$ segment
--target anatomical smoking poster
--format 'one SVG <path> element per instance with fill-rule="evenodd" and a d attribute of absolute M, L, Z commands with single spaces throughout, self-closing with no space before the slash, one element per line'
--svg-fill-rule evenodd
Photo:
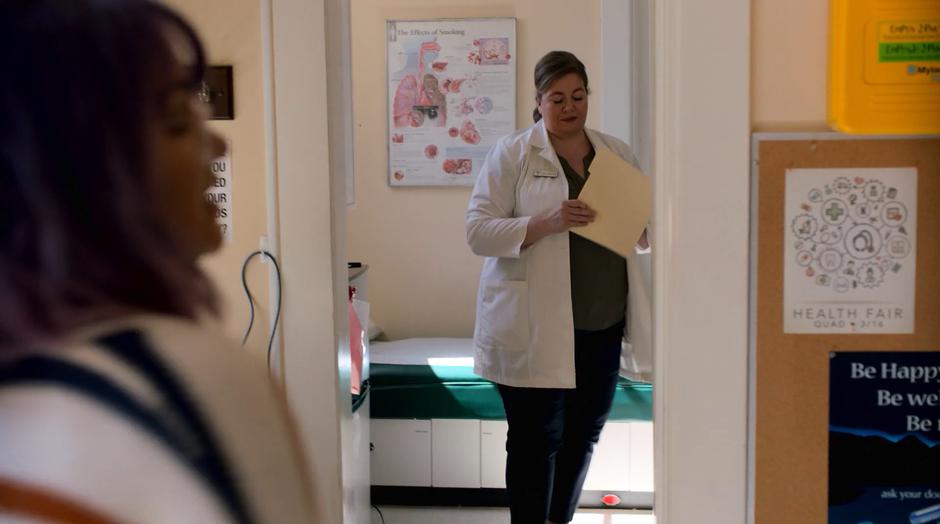
<path fill-rule="evenodd" d="M 917 217 L 917 168 L 838 168 L 834 169 L 790 169 L 786 171 L 786 205 L 784 264 L 784 333 L 914 333 Z"/>
<path fill-rule="evenodd" d="M 488 151 L 497 139 L 515 130 L 515 20 L 511 18 L 488 19 L 452 19 L 387 22 L 387 59 L 389 182 L 392 186 L 428 185 L 449 186 L 472 186 Z"/>

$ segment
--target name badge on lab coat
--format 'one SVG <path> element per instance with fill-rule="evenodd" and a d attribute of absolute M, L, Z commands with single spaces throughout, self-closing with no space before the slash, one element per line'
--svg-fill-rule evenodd
<path fill-rule="evenodd" d="M 534 177 L 545 178 L 556 178 L 559 174 L 553 170 L 535 170 L 533 174 Z"/>

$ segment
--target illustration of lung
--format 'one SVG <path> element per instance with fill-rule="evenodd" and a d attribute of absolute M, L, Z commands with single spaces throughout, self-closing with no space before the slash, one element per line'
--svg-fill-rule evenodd
<path fill-rule="evenodd" d="M 399 83 L 394 98 L 393 111 L 394 125 L 396 128 L 407 127 L 411 126 L 411 114 L 412 108 L 416 105 L 419 95 L 418 83 L 414 75 L 406 75 Z"/>

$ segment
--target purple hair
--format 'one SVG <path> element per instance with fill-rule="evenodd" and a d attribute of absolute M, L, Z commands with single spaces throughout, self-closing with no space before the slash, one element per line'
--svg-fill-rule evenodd
<path fill-rule="evenodd" d="M 186 87 L 197 88 L 205 71 L 204 51 L 193 29 L 175 13 L 151 0 L 6 0 L 0 3 L 0 69 L 7 79 L 0 83 L 0 349 L 23 346 L 53 339 L 81 325 L 126 314 L 152 312 L 195 318 L 199 313 L 217 311 L 213 287 L 194 261 L 183 255 L 155 201 L 153 165 L 148 135 L 169 92 L 179 88 L 180 64 L 174 51 L 180 43 L 188 47 Z"/>

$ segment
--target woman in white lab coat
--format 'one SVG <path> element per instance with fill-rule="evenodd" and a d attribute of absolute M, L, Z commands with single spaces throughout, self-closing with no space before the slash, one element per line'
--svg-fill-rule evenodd
<path fill-rule="evenodd" d="M 623 337 L 630 342 L 626 362 L 633 364 L 648 356 L 649 310 L 647 288 L 634 262 L 569 231 L 592 222 L 596 212 L 576 198 L 590 174 L 590 164 L 597 150 L 605 147 L 631 163 L 636 161 L 628 145 L 613 137 L 585 128 L 589 90 L 585 67 L 571 52 L 553 51 L 544 56 L 535 67 L 536 105 L 534 126 L 501 138 L 488 155 L 470 199 L 466 224 L 468 243 L 475 254 L 486 257 L 479 288 L 474 338 L 476 373 L 498 383 L 509 425 L 507 445 L 507 482 L 513 524 L 569 522 L 573 516 L 594 448 L 611 407 L 621 363 Z M 638 371 L 640 376 L 649 371 L 647 357 Z M 645 232 L 637 247 L 647 248 Z"/>

